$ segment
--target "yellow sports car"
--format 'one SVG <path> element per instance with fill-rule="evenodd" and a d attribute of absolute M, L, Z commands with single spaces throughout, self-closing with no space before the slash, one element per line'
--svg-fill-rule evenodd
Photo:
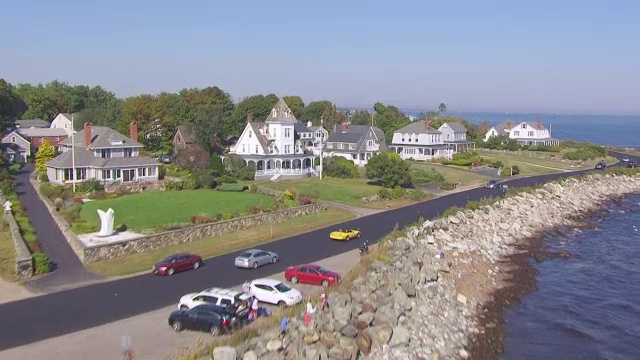
<path fill-rule="evenodd" d="M 339 230 L 331 232 L 330 234 L 330 238 L 334 240 L 348 241 L 354 238 L 360 237 L 361 233 L 359 229 L 339 229 Z"/>

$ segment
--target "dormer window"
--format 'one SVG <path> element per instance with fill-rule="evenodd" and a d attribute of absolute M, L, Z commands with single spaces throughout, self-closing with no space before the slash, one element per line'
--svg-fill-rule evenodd
<path fill-rule="evenodd" d="M 285 113 L 285 117 L 289 117 L 290 113 L 290 110 L 287 110 Z"/>
<path fill-rule="evenodd" d="M 521 126 L 522 129 L 526 129 L 526 125 L 524 122 Z"/>
<path fill-rule="evenodd" d="M 110 140 L 110 144 L 113 145 L 123 145 L 123 140 Z"/>
<path fill-rule="evenodd" d="M 277 115 L 277 111 L 274 107 L 274 109 L 272 109 L 272 117 L 274 117 L 274 119 Z"/>
<path fill-rule="evenodd" d="M 14 144 L 16 141 L 16 137 L 14 136 L 12 136 L 11 140 Z"/>

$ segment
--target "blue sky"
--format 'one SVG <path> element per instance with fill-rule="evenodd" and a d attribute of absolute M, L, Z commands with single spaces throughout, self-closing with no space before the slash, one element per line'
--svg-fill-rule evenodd
<path fill-rule="evenodd" d="M 329 99 L 341 106 L 370 106 L 377 100 L 404 108 L 435 108 L 444 101 L 452 111 L 512 111 L 629 114 L 640 114 L 640 1 L 525 1 L 404 1 L 350 0 L 300 1 L 177 1 L 117 0 L 97 2 L 60 0 L 0 1 L 4 35 L 0 45 L 0 76 L 11 82 L 46 82 L 56 79 L 74 84 L 101 85 L 121 96 L 217 85 L 238 99 L 256 93 L 296 94 L 307 100 Z"/>

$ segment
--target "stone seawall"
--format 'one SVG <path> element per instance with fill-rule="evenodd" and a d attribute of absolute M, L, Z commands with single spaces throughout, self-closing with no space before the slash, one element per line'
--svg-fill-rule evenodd
<path fill-rule="evenodd" d="M 214 237 L 233 232 L 248 229 L 265 224 L 272 224 L 306 215 L 319 213 L 326 207 L 322 204 L 311 204 L 302 206 L 233 219 L 214 223 L 193 226 L 182 229 L 153 234 L 133 239 L 101 245 L 89 246 L 83 248 L 83 262 L 89 263 L 152 250 L 211 237 Z"/>
<path fill-rule="evenodd" d="M 8 224 L 11 234 L 16 254 L 15 265 L 15 277 L 21 279 L 32 277 L 34 273 L 32 256 L 20 232 L 19 226 L 17 224 L 13 215 L 10 211 L 4 211 L 4 221 Z M 8 200 L 0 193 L 0 203 L 3 204 Z"/>
<path fill-rule="evenodd" d="M 578 217 L 598 209 L 610 198 L 640 192 L 640 177 L 593 174 L 579 179 L 573 178 L 556 183 L 549 183 L 529 193 L 524 192 L 474 211 L 466 210 L 445 218 L 425 222 L 406 230 L 406 236 L 381 244 L 388 252 L 374 261 L 367 275 L 356 278 L 349 290 L 329 293 L 330 310 L 314 314 L 312 323 L 307 325 L 298 317 L 291 319 L 284 337 L 279 335 L 279 331 L 265 331 L 262 335 L 234 348 L 220 348 L 216 351 L 230 359 L 299 359 L 355 359 L 358 352 L 368 359 L 453 359 L 484 358 L 482 354 L 469 354 L 469 339 L 482 332 L 479 323 L 482 305 L 491 300 L 490 294 L 498 287 L 506 274 L 500 261 L 515 253 L 533 237 L 560 226 L 576 226 Z"/>

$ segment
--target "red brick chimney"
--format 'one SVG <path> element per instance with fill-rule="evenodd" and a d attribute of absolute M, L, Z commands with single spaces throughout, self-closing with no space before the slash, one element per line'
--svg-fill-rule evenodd
<path fill-rule="evenodd" d="M 253 113 L 248 113 L 247 116 L 247 121 L 248 123 L 252 123 L 253 121 Z"/>
<path fill-rule="evenodd" d="M 348 132 L 348 125 L 347 123 L 343 121 L 342 124 L 342 132 L 344 133 Z"/>
<path fill-rule="evenodd" d="M 542 120 L 538 120 L 537 123 L 539 129 L 542 129 Z"/>
<path fill-rule="evenodd" d="M 130 137 L 132 140 L 137 142 L 138 140 L 138 132 L 137 123 L 135 122 L 131 122 L 130 125 Z"/>
<path fill-rule="evenodd" d="M 429 132 L 429 128 L 430 122 L 428 119 L 425 119 L 424 122 L 425 128 L 425 132 Z"/>
<path fill-rule="evenodd" d="M 92 136 L 92 132 L 91 123 L 87 122 L 85 122 L 84 125 L 84 144 L 85 148 L 88 148 L 91 143 Z"/>

